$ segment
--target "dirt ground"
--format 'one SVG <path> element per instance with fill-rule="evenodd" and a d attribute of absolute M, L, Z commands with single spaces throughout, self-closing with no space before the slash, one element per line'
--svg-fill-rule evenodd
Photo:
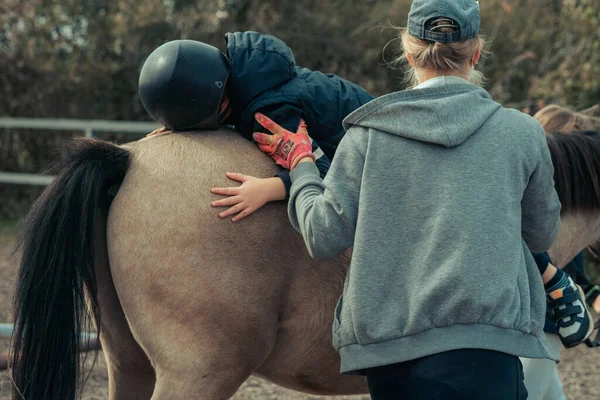
<path fill-rule="evenodd" d="M 563 352 L 562 361 L 559 366 L 560 375 L 564 385 L 568 400 L 585 400 L 600 399 L 600 383 L 595 372 L 600 370 L 600 349 L 589 349 L 584 346 L 580 346 L 574 349 Z M 255 400 L 259 399 L 272 400 L 327 399 L 368 400 L 367 396 L 317 397 L 287 390 L 257 378 L 252 377 L 241 387 L 233 398 L 235 400 Z M 14 243 L 14 236 L 0 230 L 0 323 L 11 321 L 11 294 L 16 270 L 15 261 L 8 258 Z M 85 387 L 84 400 L 102 400 L 108 398 L 108 384 L 104 359 L 101 353 L 99 359 Z M 0 400 L 9 400 L 10 384 L 5 372 L 0 372 L 2 379 L 0 383 Z M 8 342 L 0 338 L 0 354 L 8 349 Z"/>

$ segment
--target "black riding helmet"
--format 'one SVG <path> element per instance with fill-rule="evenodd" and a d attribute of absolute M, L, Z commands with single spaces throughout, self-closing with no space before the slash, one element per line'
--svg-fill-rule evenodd
<path fill-rule="evenodd" d="M 152 52 L 143 65 L 139 79 L 139 93 L 141 101 L 149 115 L 158 122 L 171 130 L 200 129 L 217 129 L 219 124 L 219 110 L 230 70 L 229 63 L 226 57 L 221 51 L 214 47 L 201 42 L 189 40 L 175 40 L 162 45 Z"/>

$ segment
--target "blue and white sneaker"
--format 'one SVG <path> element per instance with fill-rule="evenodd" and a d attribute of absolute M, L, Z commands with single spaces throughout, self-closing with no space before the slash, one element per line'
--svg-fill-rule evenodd
<path fill-rule="evenodd" d="M 568 276 L 568 286 L 561 288 L 556 288 L 547 294 L 549 305 L 552 310 L 552 316 L 556 324 L 559 336 L 563 345 L 567 348 L 572 348 L 584 342 L 592 333 L 594 329 L 593 320 L 592 316 L 585 302 L 585 296 L 583 290 Z"/>

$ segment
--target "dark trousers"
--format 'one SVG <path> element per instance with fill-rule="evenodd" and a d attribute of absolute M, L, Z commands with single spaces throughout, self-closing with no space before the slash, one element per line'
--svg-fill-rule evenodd
<path fill-rule="evenodd" d="M 494 351 L 475 349 L 464 349 L 441 353 L 402 363 L 367 369 L 366 374 L 372 400 L 515 400 L 527 400 L 527 391 L 524 385 L 523 369 L 518 357 Z"/>

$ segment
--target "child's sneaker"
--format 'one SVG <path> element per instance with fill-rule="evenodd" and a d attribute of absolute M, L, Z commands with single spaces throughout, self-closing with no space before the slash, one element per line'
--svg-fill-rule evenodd
<path fill-rule="evenodd" d="M 553 312 L 553 318 L 556 324 L 559 336 L 563 345 L 567 348 L 575 347 L 585 341 L 592 333 L 594 329 L 592 317 L 585 303 L 585 296 L 582 289 L 574 283 L 572 279 L 567 276 L 568 284 L 563 287 L 557 287 L 547 293 L 549 304 Z"/>

